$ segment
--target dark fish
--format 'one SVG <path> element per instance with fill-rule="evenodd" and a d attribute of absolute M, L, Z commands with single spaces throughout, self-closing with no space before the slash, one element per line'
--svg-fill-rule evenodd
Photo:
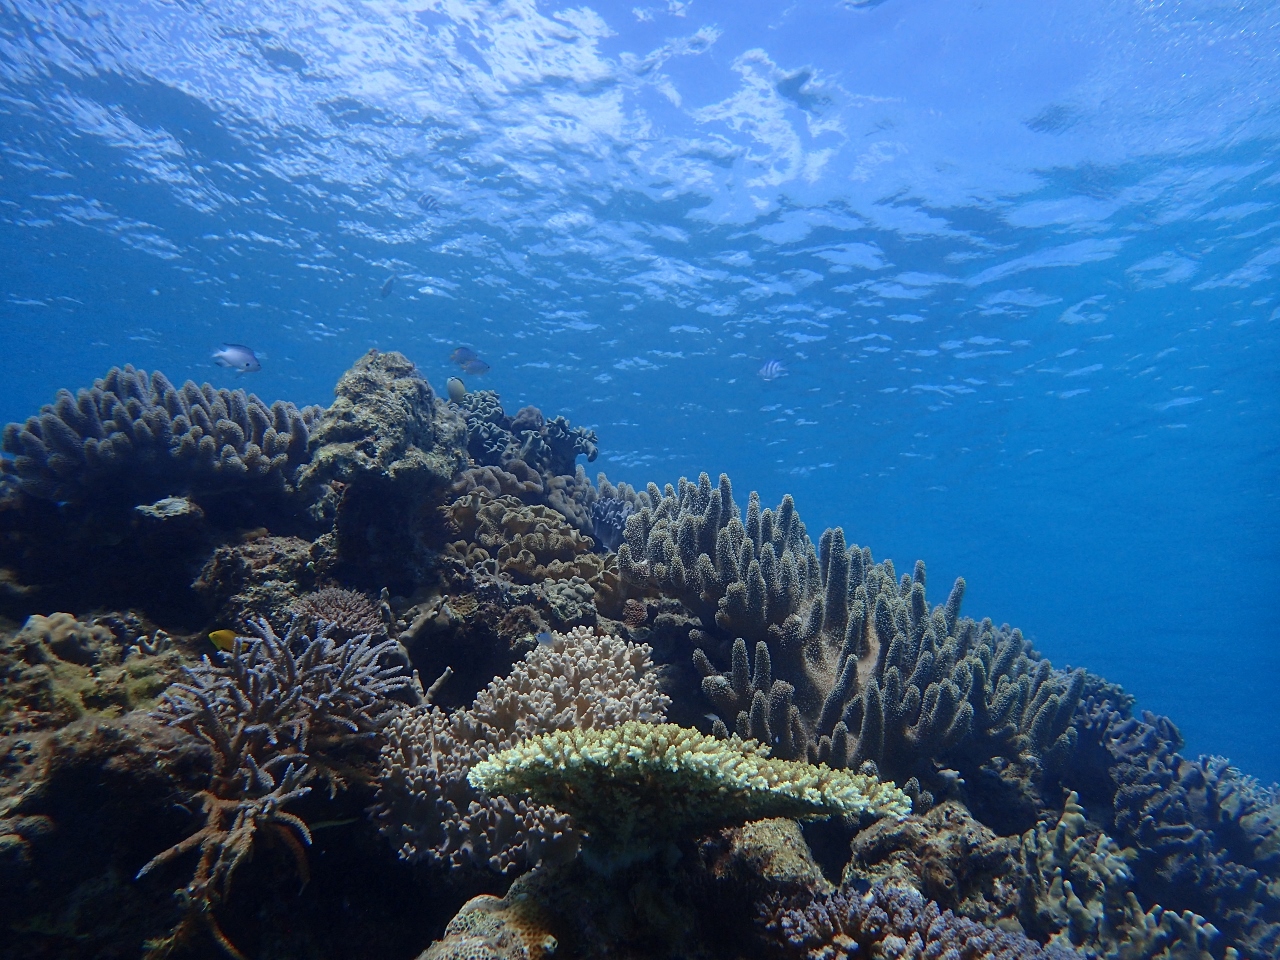
<path fill-rule="evenodd" d="M 769 360 L 762 366 L 758 372 L 758 376 L 763 380 L 767 382 L 772 381 L 786 375 L 786 370 L 782 363 L 776 360 Z"/>
<path fill-rule="evenodd" d="M 478 354 L 466 346 L 461 346 L 456 348 L 450 355 L 450 360 L 455 363 L 461 365 L 471 361 L 479 359 Z"/>
<path fill-rule="evenodd" d="M 481 375 L 490 371 L 491 366 L 481 359 L 478 358 L 469 360 L 461 365 L 463 371 L 472 375 Z"/>
<path fill-rule="evenodd" d="M 387 298 L 392 291 L 396 276 L 392 275 L 386 279 L 380 289 L 380 294 L 383 299 Z"/>
<path fill-rule="evenodd" d="M 240 344 L 224 343 L 220 349 L 211 356 L 218 365 L 232 369 L 241 373 L 250 372 L 258 372 L 261 368 L 261 364 L 251 348 Z"/>
<path fill-rule="evenodd" d="M 424 213 L 431 214 L 436 212 L 439 207 L 439 203 L 437 199 L 430 194 L 424 193 L 417 199 L 417 203 Z"/>

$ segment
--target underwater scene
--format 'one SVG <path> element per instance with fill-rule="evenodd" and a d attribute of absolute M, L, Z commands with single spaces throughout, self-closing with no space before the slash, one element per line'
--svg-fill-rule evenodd
<path fill-rule="evenodd" d="M 603 960 L 1263 960 L 1280 954 L 1280 6 L 1249 0 L 253 0 L 0 0 L 0 561 L 0 960 Z"/>

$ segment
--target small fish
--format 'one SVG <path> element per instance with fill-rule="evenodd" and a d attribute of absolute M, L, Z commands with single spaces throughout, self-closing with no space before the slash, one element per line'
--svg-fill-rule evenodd
<path fill-rule="evenodd" d="M 479 359 L 478 355 L 471 348 L 463 346 L 458 346 L 450 355 L 451 362 L 461 365 L 471 361 Z"/>
<path fill-rule="evenodd" d="M 456 377 L 449 377 L 446 383 L 446 390 L 451 401 L 455 403 L 460 404 L 467 395 L 465 384 L 462 380 Z"/>
<path fill-rule="evenodd" d="M 758 376 L 767 383 L 786 375 L 787 371 L 780 361 L 770 359 L 762 366 L 758 372 Z"/>
<path fill-rule="evenodd" d="M 481 359 L 478 358 L 469 360 L 461 365 L 463 371 L 472 375 L 481 375 L 490 371 L 491 366 Z"/>
<path fill-rule="evenodd" d="M 535 636 L 540 645 L 548 646 L 552 644 L 554 639 L 552 634 L 547 631 L 542 631 Z"/>
<path fill-rule="evenodd" d="M 424 213 L 431 214 L 436 212 L 439 207 L 439 203 L 437 199 L 428 193 L 425 193 L 417 198 L 417 203 Z"/>
<path fill-rule="evenodd" d="M 210 632 L 208 635 L 210 642 L 219 650 L 225 652 L 230 652 L 233 648 L 237 634 L 235 631 L 227 629 L 221 629 Z"/>
<path fill-rule="evenodd" d="M 386 299 L 392 291 L 396 276 L 392 275 L 383 283 L 380 289 L 380 295 L 382 299 Z"/>
<path fill-rule="evenodd" d="M 262 368 L 260 362 L 251 348 L 240 344 L 224 343 L 220 349 L 211 356 L 218 365 L 232 369 L 241 373 L 258 371 Z"/>

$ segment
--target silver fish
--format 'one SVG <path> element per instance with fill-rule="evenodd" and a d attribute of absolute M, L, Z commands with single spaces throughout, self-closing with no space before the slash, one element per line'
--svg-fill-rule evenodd
<path fill-rule="evenodd" d="M 380 296 L 384 299 L 388 297 L 392 291 L 396 276 L 392 275 L 386 279 L 380 289 Z"/>
<path fill-rule="evenodd" d="M 758 372 L 758 376 L 763 380 L 767 382 L 772 381 L 786 375 L 787 372 L 781 361 L 770 359 L 762 366 Z"/>
<path fill-rule="evenodd" d="M 241 373 L 256 372 L 261 369 L 261 364 L 252 349 L 240 344 L 224 343 L 220 349 L 211 356 L 218 365 L 232 369 Z"/>

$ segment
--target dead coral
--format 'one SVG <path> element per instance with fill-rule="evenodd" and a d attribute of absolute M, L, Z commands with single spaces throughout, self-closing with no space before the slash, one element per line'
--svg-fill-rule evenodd
<path fill-rule="evenodd" d="M 236 544 L 218 547 L 205 564 L 192 588 L 205 602 L 218 628 L 246 630 L 258 618 L 274 622 L 288 622 L 291 608 L 316 581 L 313 558 L 313 543 L 294 537 L 259 536 Z"/>
<path fill-rule="evenodd" d="M 567 818 L 548 807 L 524 800 L 485 796 L 469 784 L 466 777 L 475 764 L 529 736 L 556 730 L 609 728 L 638 717 L 662 718 L 669 701 L 659 690 L 648 646 L 632 644 L 579 627 L 531 650 L 506 678 L 495 678 L 468 708 L 447 713 L 431 705 L 416 708 L 391 721 L 382 755 L 382 769 L 376 817 L 381 831 L 395 844 L 402 858 L 459 866 L 486 866 L 503 874 L 523 870 L 543 860 L 559 861 L 575 856 L 580 840 Z"/>
<path fill-rule="evenodd" d="M 47 617 L 34 615 L 15 634 L 0 636 L 0 735 L 58 727 L 85 717 L 116 717 L 150 704 L 179 673 L 181 658 L 163 631 L 135 638 L 135 642 L 125 646 L 107 626 L 80 621 L 68 613 L 54 613 Z"/>

